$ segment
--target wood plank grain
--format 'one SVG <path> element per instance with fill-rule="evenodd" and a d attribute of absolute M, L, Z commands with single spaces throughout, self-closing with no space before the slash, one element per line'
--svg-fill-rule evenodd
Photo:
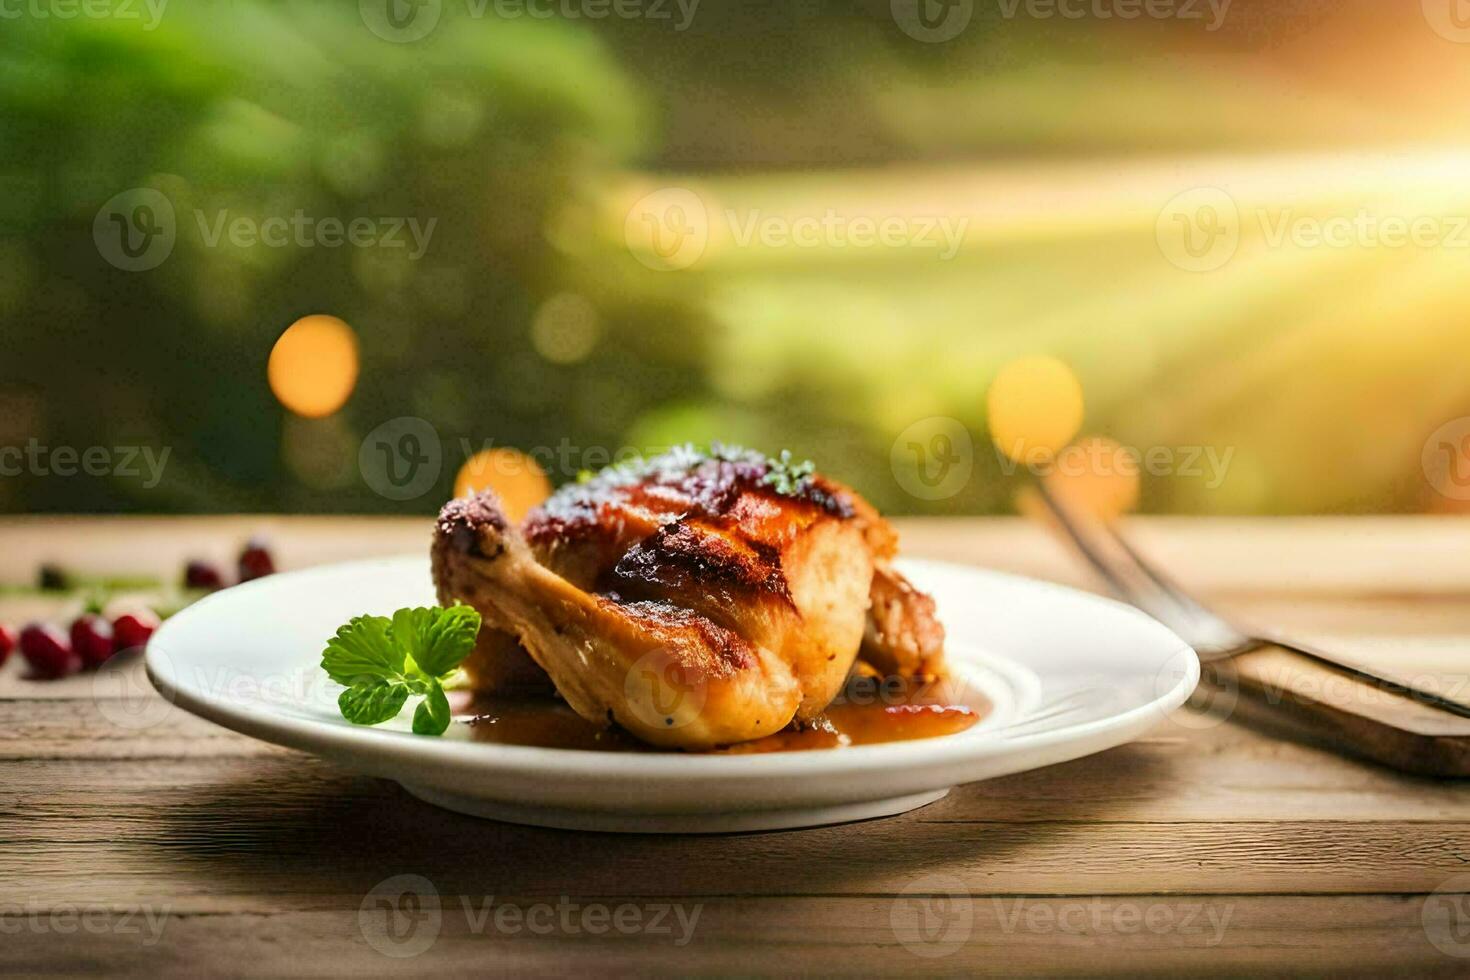
<path fill-rule="evenodd" d="M 105 760 L 206 758 L 268 755 L 287 751 L 241 736 L 166 704 L 158 711 L 132 704 L 125 699 L 58 698 L 39 701 L 0 701 L 0 760 L 91 759 Z"/>
<path fill-rule="evenodd" d="M 1128 518 L 1125 529 L 1137 547 L 1191 588 L 1210 595 L 1237 593 L 1289 597 L 1330 594 L 1381 597 L 1470 596 L 1470 566 L 1463 558 L 1470 550 L 1470 521 L 1454 517 L 1424 516 L 1265 518 L 1149 517 Z M 912 518 L 899 521 L 902 553 L 968 563 L 1086 586 L 1094 580 L 1069 551 L 1039 527 L 1018 518 Z"/>
<path fill-rule="evenodd" d="M 0 915 L 0 969 L 12 975 L 51 976 L 104 973 L 110 976 L 189 977 L 218 973 L 300 977 L 351 975 L 439 976 L 465 973 L 505 975 L 987 975 L 1068 976 L 1166 974 L 1215 975 L 1356 974 L 1405 970 L 1419 976 L 1463 976 L 1466 947 L 1437 926 L 1420 896 L 1303 897 L 1186 895 L 1088 898 L 930 896 L 679 900 L 521 896 L 503 892 L 455 894 L 439 890 L 428 905 L 406 911 L 348 900 L 345 908 L 265 914 L 184 914 L 160 905 L 123 923 L 121 915 L 61 918 L 71 931 L 57 934 L 49 916 Z M 663 904 L 679 905 L 678 915 L 657 911 Z M 622 932 L 611 923 L 623 907 Z M 386 933 L 389 914 L 399 932 Z"/>
<path fill-rule="evenodd" d="M 36 976 L 90 970 L 152 977 L 250 970 L 263 975 L 483 972 L 942 974 L 1380 973 L 1405 967 L 1418 975 L 1464 975 L 1469 949 L 1444 915 L 1470 915 L 1470 905 L 1428 906 L 1425 894 L 1445 884 L 1463 892 L 1470 859 L 1470 797 L 1462 783 L 1414 779 L 1186 710 L 1141 742 L 1070 764 L 960 788 L 938 804 L 894 819 L 803 831 L 702 838 L 576 834 L 476 821 L 418 803 L 391 783 L 357 776 L 306 756 L 262 745 L 172 710 L 141 727 L 126 709 L 147 707 L 147 697 L 86 675 L 55 683 L 27 681 L 14 661 L 0 676 L 0 972 Z M 1133 537 L 1176 576 L 1234 615 L 1411 671 L 1463 672 L 1470 614 L 1470 523 L 1441 517 L 1337 520 L 1135 520 Z M 283 567 L 422 549 L 428 519 L 425 518 L 0 519 L 1 580 L 26 581 L 40 559 L 80 563 L 87 571 L 173 574 L 192 553 L 227 561 L 246 534 L 272 533 Z M 498 903 L 676 901 L 703 906 L 694 941 L 679 947 L 666 936 L 486 931 L 462 904 Z M 1088 585 L 1087 576 L 1041 530 L 1017 521 L 902 521 L 907 551 Z M 428 953 L 403 960 L 385 958 L 365 941 L 358 911 L 374 887 L 396 874 L 426 875 L 443 900 L 442 930 Z M 966 940 L 941 957 L 925 957 L 903 942 L 915 900 L 938 896 L 939 936 L 958 899 L 969 902 Z M 161 942 L 145 947 L 135 932 L 54 928 L 50 913 L 146 908 L 167 915 Z M 1188 910 L 1230 916 L 1218 941 L 1181 925 Z M 53 599 L 0 597 L 0 621 L 34 614 Z M 1119 930 L 1118 909 L 1153 915 L 1173 928 Z"/>
<path fill-rule="evenodd" d="M 390 874 L 424 873 L 450 890 L 497 890 L 524 894 L 895 894 L 918 877 L 943 870 L 974 893 L 1109 894 L 1174 891 L 1331 893 L 1428 892 L 1462 870 L 1470 856 L 1470 824 L 1462 806 L 1443 798 L 1444 815 L 1434 820 L 1306 820 L 1278 808 L 1270 819 L 1170 820 L 1117 803 L 1129 791 L 1123 779 L 1112 800 L 1067 798 L 1068 769 L 1079 774 L 1087 760 L 1053 770 L 1054 780 L 1025 820 L 1013 819 L 1013 801 L 1027 794 L 1024 781 L 1006 790 L 1002 781 L 966 788 L 923 810 L 888 820 L 795 832 L 705 838 L 577 834 L 479 821 L 419 804 L 389 782 L 354 776 L 308 758 L 286 755 L 259 758 L 136 761 L 124 767 L 103 759 L 6 763 L 10 799 L 1 804 L 0 864 L 25 883 L 34 902 L 97 900 L 134 903 L 169 895 L 181 910 L 263 910 L 297 907 L 324 893 L 362 893 Z"/>
<path fill-rule="evenodd" d="M 1059 808 L 1084 809 L 1117 821 L 1203 821 L 1268 820 L 1286 813 L 1300 820 L 1366 821 L 1383 820 L 1470 820 L 1470 795 L 1457 783 L 1408 777 L 1377 766 L 1342 760 L 1324 750 L 1274 739 L 1200 712 L 1182 710 L 1151 736 L 1128 746 L 1062 766 L 974 784 L 959 791 L 1009 822 L 1055 820 Z M 308 770 L 308 757 L 235 734 L 175 709 L 147 718 L 155 723 L 139 729 L 132 713 L 116 715 L 111 701 L 57 699 L 38 702 L 0 701 L 0 759 L 25 760 L 34 765 L 6 770 L 9 786 L 63 794 L 91 790 L 115 792 L 144 788 L 132 767 L 83 764 L 117 759 L 179 761 L 179 779 L 207 780 L 212 769 L 205 760 L 275 756 L 302 761 L 296 779 Z M 34 764 L 56 759 L 57 765 Z"/>

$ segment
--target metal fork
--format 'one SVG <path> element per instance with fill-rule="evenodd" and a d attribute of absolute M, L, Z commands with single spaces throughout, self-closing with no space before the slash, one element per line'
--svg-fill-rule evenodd
<path fill-rule="evenodd" d="M 1146 561 L 1109 522 L 1072 510 L 1040 480 L 1034 481 L 1039 497 L 1066 536 L 1116 596 L 1169 627 L 1195 650 L 1203 665 L 1219 664 L 1241 654 L 1269 646 L 1284 650 L 1388 692 L 1470 719 L 1470 706 L 1378 675 L 1277 637 L 1245 633 L 1195 600 Z"/>

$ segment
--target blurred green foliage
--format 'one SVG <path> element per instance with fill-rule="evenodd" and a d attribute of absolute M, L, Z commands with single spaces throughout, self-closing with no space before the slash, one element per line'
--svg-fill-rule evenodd
<path fill-rule="evenodd" d="M 1238 259 L 1217 275 L 1193 274 L 1162 261 L 1154 222 L 1194 157 L 1290 156 L 1466 140 L 1440 101 L 1411 100 L 1424 79 L 1464 75 L 1431 32 L 1363 0 L 1336 5 L 1239 1 L 1218 34 L 1188 23 L 1008 20 L 979 3 L 968 31 L 947 44 L 920 44 L 897 29 L 888 3 L 699 4 L 686 31 L 671 22 L 476 16 L 477 5 L 445 2 L 430 36 L 401 44 L 372 31 L 366 5 L 283 0 L 169 0 L 156 25 L 110 17 L 6 19 L 0 40 L 0 446 L 169 446 L 169 465 L 157 487 L 124 477 L 0 476 L 0 511 L 431 511 L 450 490 L 459 462 L 486 444 L 554 448 L 553 481 L 570 479 L 599 452 L 719 439 L 808 456 L 894 512 L 1005 512 L 1016 483 L 986 443 L 986 384 L 1009 359 L 1046 352 L 1074 366 L 1088 396 L 1087 428 L 1140 448 L 1212 446 L 1233 460 L 1222 484 L 1177 475 L 1144 481 L 1144 507 L 1196 513 L 1416 509 L 1428 506 L 1418 455 L 1427 432 L 1470 407 L 1470 385 L 1445 373 L 1443 354 L 1468 340 L 1462 257 L 1269 249 L 1247 232 Z M 948 262 L 925 250 L 731 247 L 718 239 L 693 267 L 666 273 L 640 265 L 623 232 L 630 202 L 650 187 L 698 187 L 717 223 L 724 212 L 942 215 L 966 222 L 963 248 Z M 270 347 L 290 322 L 313 312 L 342 317 L 361 341 L 361 379 L 345 409 L 324 421 L 292 417 L 265 384 Z M 408 249 L 240 245 L 211 237 L 217 221 L 297 215 L 434 222 L 429 247 L 416 259 Z M 432 492 L 404 502 L 377 494 L 357 469 L 363 435 L 401 415 L 427 419 L 442 438 L 443 470 Z M 165 194 L 176 214 L 177 242 L 158 267 L 131 273 L 108 262 L 94 237 L 94 220 L 114 194 L 142 186 Z M 957 419 L 974 436 L 975 474 L 960 491 L 933 501 L 907 493 L 893 471 L 895 439 L 929 416 Z M 1368 183 L 1328 188 L 1299 163 L 1241 207 L 1293 205 L 1322 216 L 1405 189 Z M 1400 72 L 1355 73 L 1347 51 L 1393 36 Z M 1452 214 L 1459 199 L 1420 195 L 1407 205 Z"/>

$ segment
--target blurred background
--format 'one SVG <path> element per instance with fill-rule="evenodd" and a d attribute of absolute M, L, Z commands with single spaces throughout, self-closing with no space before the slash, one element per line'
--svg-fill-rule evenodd
<path fill-rule="evenodd" d="M 519 501 L 635 451 L 716 439 L 809 457 L 892 513 L 1005 514 L 1025 473 L 1065 445 L 1124 484 L 1120 507 L 1197 514 L 1456 511 L 1470 494 L 1470 118 L 1470 7 L 1459 0 L 874 0 L 870 2 L 663 0 L 12 0 L 0 12 L 0 504 L 4 512 L 433 512 L 457 487 L 493 483 Z"/>

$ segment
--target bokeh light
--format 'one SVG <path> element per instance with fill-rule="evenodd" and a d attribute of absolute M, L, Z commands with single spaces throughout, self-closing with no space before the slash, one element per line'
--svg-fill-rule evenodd
<path fill-rule="evenodd" d="M 479 451 L 465 461 L 457 474 L 454 493 L 456 497 L 464 497 L 485 489 L 493 489 L 500 498 L 507 517 L 514 522 L 520 522 L 530 510 L 544 501 L 551 492 L 551 484 L 542 468 L 531 456 L 510 447 L 499 447 Z"/>
<path fill-rule="evenodd" d="M 359 355 L 356 335 L 346 323 L 335 317 L 324 315 L 311 315 L 297 320 L 280 337 L 273 348 L 268 362 L 268 377 L 271 389 L 283 406 L 298 415 L 308 418 L 322 418 L 337 412 L 353 393 L 359 373 Z"/>
<path fill-rule="evenodd" d="M 1077 377 L 1065 363 L 1053 357 L 1035 356 L 1010 361 L 999 372 L 988 391 L 988 419 L 992 439 L 1000 450 L 1013 460 L 1031 464 L 1043 463 L 1069 443 L 1080 428 L 1084 417 L 1083 392 Z"/>
<path fill-rule="evenodd" d="M 1058 452 L 1044 479 L 1048 489 L 1075 510 L 1092 514 L 1104 520 L 1111 520 L 1135 508 L 1140 497 L 1141 468 L 1138 454 L 1105 437 L 1089 436 Z"/>
<path fill-rule="evenodd" d="M 571 364 L 583 360 L 592 352 L 599 338 L 601 328 L 596 310 L 586 298 L 576 293 L 560 293 L 546 300 L 537 311 L 532 322 L 531 333 L 532 342 L 538 353 L 548 361 L 558 364 Z"/>

